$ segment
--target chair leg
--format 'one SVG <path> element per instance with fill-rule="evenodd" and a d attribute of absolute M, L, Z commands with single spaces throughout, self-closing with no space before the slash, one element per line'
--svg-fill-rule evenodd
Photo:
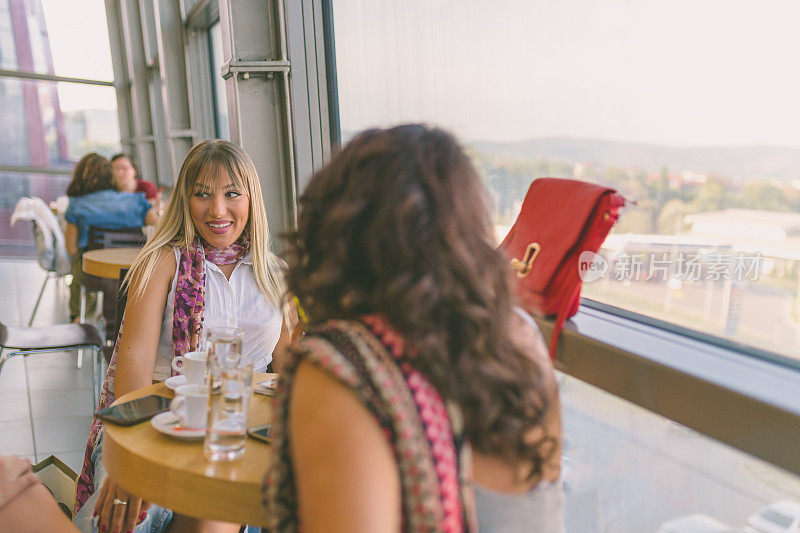
<path fill-rule="evenodd" d="M 81 284 L 79 289 L 80 293 L 80 310 L 79 315 L 80 319 L 80 323 L 85 323 L 86 303 L 86 292 L 85 287 Z M 73 283 L 77 282 L 77 280 L 73 280 Z"/>
<path fill-rule="evenodd" d="M 80 314 L 79 312 L 80 323 L 85 323 L 86 303 L 86 291 L 85 287 L 81 283 L 80 288 Z M 83 350 L 79 348 L 77 356 L 77 367 L 78 369 L 82 368 L 83 356 Z M 77 281 L 78 280 L 73 280 L 73 283 Z"/>
<path fill-rule="evenodd" d="M 92 362 L 93 382 L 92 391 L 92 399 L 93 403 L 92 408 L 92 413 L 97 405 L 99 382 L 98 360 L 101 352 L 95 347 Z"/>
<path fill-rule="evenodd" d="M 46 276 L 42 285 L 35 304 L 29 321 L 28 326 L 31 326 L 39 306 L 48 281 L 50 279 L 52 272 L 47 272 Z"/>
<path fill-rule="evenodd" d="M 3 348 L 0 348 L 0 374 L 2 374 L 2 370 L 6 362 L 13 357 L 19 354 L 19 352 L 13 352 L 2 355 Z"/>

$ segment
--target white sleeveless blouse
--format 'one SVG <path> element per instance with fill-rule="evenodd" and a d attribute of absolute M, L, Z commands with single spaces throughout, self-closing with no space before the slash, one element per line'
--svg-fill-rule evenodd
<path fill-rule="evenodd" d="M 200 349 L 205 349 L 207 331 L 214 327 L 229 327 L 238 328 L 243 331 L 243 356 L 253 361 L 254 372 L 263 372 L 272 359 L 272 353 L 280 336 L 283 318 L 280 310 L 269 303 L 258 289 L 253 272 L 251 255 L 248 253 L 236 266 L 228 280 L 218 266 L 205 260 L 205 277 L 206 281 L 203 332 Z M 171 376 L 172 338 L 175 292 L 177 277 L 177 267 L 166 302 L 159 341 L 153 379 L 161 382 Z M 177 265 L 180 258 L 180 248 L 173 247 Z"/>

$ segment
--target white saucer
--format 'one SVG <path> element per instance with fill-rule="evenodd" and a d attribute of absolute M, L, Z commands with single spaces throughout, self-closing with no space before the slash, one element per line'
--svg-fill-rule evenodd
<path fill-rule="evenodd" d="M 151 425 L 158 431 L 169 436 L 179 439 L 186 440 L 191 440 L 202 439 L 205 434 L 205 428 L 192 429 L 179 427 L 179 420 L 172 412 L 167 411 L 159 414 L 151 419 Z"/>
<path fill-rule="evenodd" d="M 188 384 L 187 378 L 183 375 L 177 375 L 169 378 L 165 380 L 164 384 L 170 389 L 175 390 L 180 386 Z"/>

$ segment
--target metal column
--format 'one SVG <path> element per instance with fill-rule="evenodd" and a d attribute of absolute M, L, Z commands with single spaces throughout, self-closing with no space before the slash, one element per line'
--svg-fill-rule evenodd
<path fill-rule="evenodd" d="M 222 70 L 226 83 L 231 139 L 244 148 L 253 160 L 259 174 L 271 233 L 275 235 L 295 227 L 296 185 L 292 136 L 293 131 L 289 82 L 290 65 L 288 59 L 283 0 L 220 0 L 220 15 L 223 37 L 223 46 L 226 62 Z"/>
<path fill-rule="evenodd" d="M 132 152 L 138 163 L 143 177 L 169 187 L 173 185 L 184 156 L 199 137 L 192 125 L 190 110 L 190 90 L 186 68 L 186 41 L 180 0 L 106 0 L 106 7 L 119 112 L 121 139 L 124 148 Z"/>

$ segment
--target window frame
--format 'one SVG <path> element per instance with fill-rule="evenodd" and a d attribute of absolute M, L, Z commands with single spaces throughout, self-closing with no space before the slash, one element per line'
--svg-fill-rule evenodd
<path fill-rule="evenodd" d="M 714 342 L 707 336 L 662 323 L 628 311 L 583 299 L 579 311 L 565 326 L 560 338 L 556 362 L 557 368 L 571 376 L 793 473 L 800 474 L 800 374 L 800 368 L 750 350 L 724 342 Z M 553 319 L 537 317 L 537 323 L 548 340 L 554 325 Z"/>

